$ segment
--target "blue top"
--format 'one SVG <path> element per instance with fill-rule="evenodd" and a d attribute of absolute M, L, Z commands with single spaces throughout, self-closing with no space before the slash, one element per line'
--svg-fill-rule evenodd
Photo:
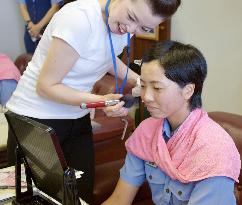
<path fill-rule="evenodd" d="M 53 4 L 57 4 L 62 5 L 64 2 L 64 0 L 15 0 L 19 3 L 22 4 L 26 4 L 27 10 L 30 16 L 32 22 L 36 24 L 37 23 L 42 19 L 51 7 Z"/>
<path fill-rule="evenodd" d="M 222 176 L 208 178 L 200 181 L 188 183 L 186 184 L 172 179 L 162 171 L 155 165 L 149 162 L 143 160 L 130 153 L 127 153 L 124 165 L 120 171 L 120 175 L 121 179 L 130 184 L 134 186 L 140 186 L 143 182 L 147 180 L 151 189 L 152 195 L 152 199 L 155 204 L 164 205 L 236 205 L 236 200 L 234 194 L 234 180 L 227 177 L 220 177 Z M 171 136 L 172 138 L 169 122 L 166 120 L 164 120 L 163 129 L 163 136 L 167 142 Z"/>
<path fill-rule="evenodd" d="M 50 0 L 51 4 L 54 4 L 63 2 L 63 0 Z M 15 0 L 19 3 L 26 4 L 26 0 Z M 35 2 L 35 0 L 32 0 L 32 2 Z M 28 1 L 29 0 L 27 0 L 27 1 Z"/>

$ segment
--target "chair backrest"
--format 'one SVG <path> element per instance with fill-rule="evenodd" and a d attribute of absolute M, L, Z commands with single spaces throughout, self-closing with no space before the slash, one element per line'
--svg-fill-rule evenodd
<path fill-rule="evenodd" d="M 110 74 L 105 74 L 100 80 L 96 82 L 93 88 L 92 92 L 96 94 L 103 95 L 111 93 L 115 93 L 116 91 L 116 82 L 115 77 Z M 132 85 L 128 83 L 124 86 L 123 94 L 131 93 L 132 87 Z M 121 87 L 123 80 L 122 82 L 119 78 L 118 83 L 119 88 Z"/>
<path fill-rule="evenodd" d="M 20 55 L 16 58 L 16 59 L 14 63 L 17 67 L 19 70 L 21 74 L 22 75 L 26 68 L 29 62 L 29 60 L 30 62 L 32 58 L 32 54 L 25 53 Z"/>
<path fill-rule="evenodd" d="M 18 115 L 9 111 L 5 114 L 10 128 L 13 132 L 15 136 L 17 143 L 21 150 L 23 154 L 29 168 L 31 172 L 32 178 L 37 188 L 52 197 L 58 200 L 62 200 L 63 192 L 63 179 L 64 171 L 67 167 L 67 165 L 56 135 L 53 129 L 49 127 L 39 123 L 26 117 Z"/>

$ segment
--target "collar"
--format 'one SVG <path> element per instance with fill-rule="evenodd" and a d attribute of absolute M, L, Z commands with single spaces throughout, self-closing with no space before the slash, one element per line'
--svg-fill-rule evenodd
<path fill-rule="evenodd" d="M 167 141 L 171 138 L 172 134 L 171 133 L 171 129 L 169 121 L 168 121 L 166 117 L 163 122 L 163 133 L 162 134 L 165 140 L 166 141 Z"/>

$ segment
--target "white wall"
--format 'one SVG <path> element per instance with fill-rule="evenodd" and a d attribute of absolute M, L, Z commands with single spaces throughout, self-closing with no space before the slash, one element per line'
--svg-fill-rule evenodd
<path fill-rule="evenodd" d="M 190 43 L 201 49 L 204 54 L 208 63 L 208 77 L 205 84 L 203 96 L 204 107 L 209 111 L 218 110 L 242 114 L 242 80 L 239 79 L 242 78 L 242 0 L 182 0 L 182 5 L 179 10 L 172 19 L 172 24 L 171 39 L 178 40 L 186 43 Z M 0 52 L 8 55 L 14 60 L 19 54 L 24 52 L 23 36 L 24 28 L 23 21 L 20 15 L 17 3 L 13 0 L 0 0 Z"/>
<path fill-rule="evenodd" d="M 225 111 L 235 113 L 242 114 L 242 80 L 240 80 L 242 77 L 242 0 L 182 0 L 182 6 L 172 19 L 172 25 L 171 38 L 174 40 L 178 40 L 187 43 L 191 43 L 200 49 L 206 57 L 208 65 L 208 75 L 203 92 L 203 104 L 207 111 Z"/>
<path fill-rule="evenodd" d="M 20 54 L 24 52 L 25 52 L 24 44 L 23 40 L 24 28 L 24 23 L 20 15 L 19 9 L 17 4 L 15 0 L 0 0 L 0 53 L 3 53 L 7 55 L 13 60 Z"/>
<path fill-rule="evenodd" d="M 17 56 L 25 51 L 23 39 L 24 29 L 24 23 L 21 17 L 19 9 L 17 4 L 15 0 L 0 0 L 0 53 L 3 53 L 10 57 L 13 61 L 15 60 Z M 4 113 L 0 113 L 0 150 L 5 150 L 6 148 L 8 132 L 8 126 L 5 118 L 3 114 Z M 0 110 L 1 112 L 1 108 L 0 106 Z"/>

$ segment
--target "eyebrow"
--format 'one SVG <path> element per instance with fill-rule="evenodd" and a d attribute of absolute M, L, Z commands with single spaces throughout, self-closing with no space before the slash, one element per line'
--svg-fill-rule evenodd
<path fill-rule="evenodd" d="M 129 13 L 133 15 L 134 19 L 138 22 L 139 22 L 139 20 L 135 14 L 135 13 L 129 10 Z"/>
<path fill-rule="evenodd" d="M 135 13 L 129 10 L 129 13 L 134 17 L 135 21 L 139 23 L 139 19 L 137 17 Z M 146 26 L 141 26 L 151 30 L 153 29 Z"/>
<path fill-rule="evenodd" d="M 164 85 L 165 85 L 163 82 L 159 81 L 152 81 L 148 83 L 154 84 L 158 83 Z M 141 82 L 146 82 L 144 80 L 140 79 Z"/>

